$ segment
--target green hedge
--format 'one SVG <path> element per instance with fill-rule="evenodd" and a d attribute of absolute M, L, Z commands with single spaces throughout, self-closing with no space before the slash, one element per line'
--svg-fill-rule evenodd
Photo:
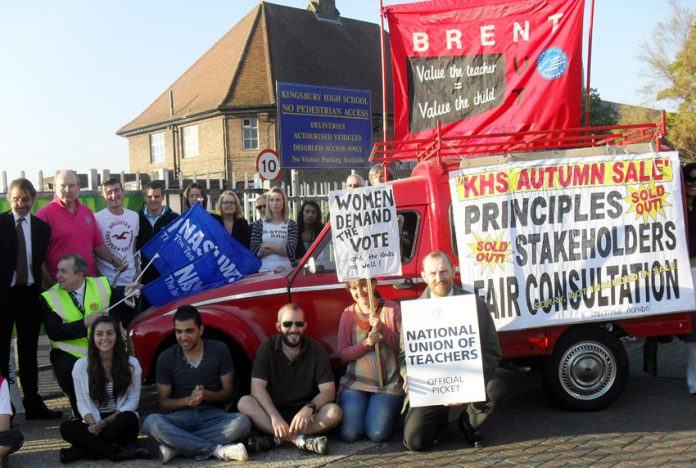
<path fill-rule="evenodd" d="M 106 202 L 101 195 L 87 194 L 85 195 L 80 195 L 79 198 L 80 202 L 89 207 L 94 213 L 106 207 Z M 139 211 L 143 208 L 144 198 L 142 192 L 133 192 L 125 195 L 124 200 L 124 207 L 135 211 Z M 53 197 L 38 196 L 34 203 L 32 212 L 36 212 L 40 208 L 52 201 Z M 9 201 L 5 198 L 0 198 L 0 212 L 4 212 L 10 209 Z"/>

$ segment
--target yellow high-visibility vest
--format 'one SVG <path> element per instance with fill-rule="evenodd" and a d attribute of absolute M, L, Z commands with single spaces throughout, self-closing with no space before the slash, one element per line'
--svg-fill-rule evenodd
<path fill-rule="evenodd" d="M 83 320 L 94 312 L 105 309 L 110 304 L 111 289 L 107 277 L 87 277 L 85 279 L 84 316 L 74 304 L 68 291 L 63 289 L 57 284 L 41 294 L 49 307 L 62 319 L 63 323 L 70 323 Z M 87 356 L 88 336 L 81 338 L 59 341 L 50 340 L 51 347 L 60 349 L 78 358 Z"/>

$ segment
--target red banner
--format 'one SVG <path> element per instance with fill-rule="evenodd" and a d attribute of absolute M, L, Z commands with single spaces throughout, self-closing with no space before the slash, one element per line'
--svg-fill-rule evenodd
<path fill-rule="evenodd" d="M 452 136 L 579 127 L 581 118 L 583 0 L 439 0 L 384 7 L 384 11 L 389 22 L 394 90 L 395 140 L 432 137 L 439 119 L 445 134 Z"/>

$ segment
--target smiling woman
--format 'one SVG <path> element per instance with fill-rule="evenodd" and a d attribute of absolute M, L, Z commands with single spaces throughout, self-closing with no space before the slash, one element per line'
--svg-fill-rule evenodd
<path fill-rule="evenodd" d="M 344 310 L 340 322 L 337 341 L 340 359 L 347 364 L 346 372 L 340 381 L 338 404 L 343 410 L 343 419 L 340 426 L 340 434 L 344 441 L 353 442 L 366 436 L 372 440 L 380 442 L 390 438 L 401 409 L 404 396 L 403 381 L 399 372 L 398 358 L 401 321 L 400 305 L 396 302 L 379 300 L 374 296 L 375 280 L 370 280 L 373 287 L 369 288 L 366 278 L 347 282 L 346 286 L 355 303 Z M 371 314 L 370 303 L 375 304 L 376 310 Z"/>
<path fill-rule="evenodd" d="M 88 346 L 88 355 L 78 360 L 75 364 L 73 375 L 78 407 L 82 420 L 71 420 L 63 422 L 60 427 L 61 436 L 72 445 L 69 449 L 60 449 L 60 461 L 64 463 L 74 460 L 86 458 L 107 458 L 114 461 L 141 458 L 149 458 L 149 452 L 143 448 L 136 448 L 127 445 L 136 441 L 139 431 L 139 421 L 137 413 L 141 387 L 141 369 L 137 360 L 126 353 L 123 337 L 115 320 L 107 315 L 94 320 Z"/>

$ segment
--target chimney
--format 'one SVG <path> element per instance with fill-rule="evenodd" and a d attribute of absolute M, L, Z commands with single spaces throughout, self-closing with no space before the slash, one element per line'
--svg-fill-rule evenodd
<path fill-rule="evenodd" d="M 336 22 L 340 22 L 340 12 L 336 9 L 336 0 L 310 0 L 308 5 L 307 10 L 315 13 L 318 19 Z"/>

